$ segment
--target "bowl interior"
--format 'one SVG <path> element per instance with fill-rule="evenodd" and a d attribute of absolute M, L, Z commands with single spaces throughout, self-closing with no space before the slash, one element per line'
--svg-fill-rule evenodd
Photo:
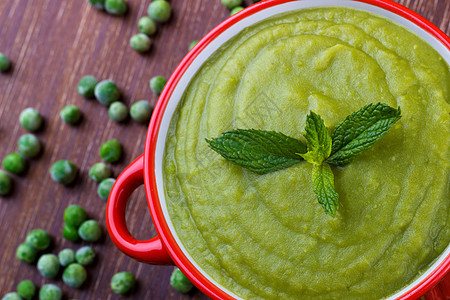
<path fill-rule="evenodd" d="M 390 10 L 383 7 L 387 2 L 378 0 L 360 0 L 356 1 L 348 0 L 304 0 L 296 1 L 283 0 L 279 1 L 268 1 L 250 8 L 221 24 L 214 33 L 207 36 L 198 45 L 187 57 L 183 62 L 185 65 L 177 69 L 179 77 L 173 75 L 168 84 L 172 88 L 161 101 L 165 103 L 161 106 L 160 119 L 156 121 L 156 127 L 150 126 L 149 131 L 156 128 L 156 142 L 154 156 L 154 170 L 150 170 L 155 181 L 156 188 L 164 218 L 165 226 L 169 228 L 170 239 L 174 239 L 177 245 L 173 247 L 178 247 L 177 252 L 181 251 L 185 260 L 190 262 L 200 273 L 212 283 L 226 293 L 237 299 L 239 297 L 221 287 L 209 275 L 202 271 L 185 249 L 182 242 L 177 236 L 169 216 L 164 193 L 163 170 L 162 166 L 164 149 L 169 126 L 173 115 L 176 110 L 185 90 L 193 77 L 207 59 L 225 43 L 245 28 L 275 15 L 304 8 L 331 6 L 340 6 L 358 9 L 374 13 L 385 17 L 409 29 L 430 44 L 446 61 L 450 66 L 450 50 L 434 35 L 428 29 L 420 27 L 418 22 L 413 22 L 410 18 L 406 18 L 398 13 L 409 15 L 409 12 L 401 9 L 397 6 Z M 388 299 L 394 299 L 402 296 L 429 276 L 436 267 L 440 265 L 450 255 L 450 245 L 444 252 L 433 264 L 430 269 L 405 288 Z M 150 150 L 146 148 L 146 153 Z M 390 11 L 396 9 L 396 12 Z"/>

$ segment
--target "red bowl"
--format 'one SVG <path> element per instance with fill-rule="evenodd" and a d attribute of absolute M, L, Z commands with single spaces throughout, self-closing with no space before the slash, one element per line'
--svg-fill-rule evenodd
<path fill-rule="evenodd" d="M 205 60 L 217 48 L 214 44 L 221 45 L 223 41 L 237 33 L 248 25 L 246 21 L 259 15 L 264 15 L 264 11 L 285 5 L 292 5 L 302 7 L 333 5 L 350 6 L 380 14 L 409 28 L 417 33 L 445 57 L 450 65 L 450 38 L 431 23 L 416 13 L 396 3 L 386 0 L 269 0 L 253 5 L 221 23 L 200 41 L 181 62 L 168 81 L 155 108 L 148 130 L 144 153 L 128 166 L 117 179 L 107 203 L 106 220 L 109 233 L 113 241 L 120 250 L 134 259 L 147 263 L 161 265 L 177 265 L 190 280 L 207 295 L 215 299 L 236 299 L 237 297 L 213 283 L 211 279 L 197 268 L 189 259 L 177 242 L 174 234 L 170 229 L 160 200 L 161 194 L 157 189 L 162 186 L 161 163 L 168 123 L 179 100 L 175 95 L 181 93 L 195 72 Z M 391 298 L 396 299 L 416 299 L 425 294 L 425 298 L 435 300 L 450 299 L 450 275 L 444 278 L 450 269 L 450 248 L 445 251 L 424 275 Z M 146 241 L 135 240 L 128 231 L 125 220 L 125 211 L 128 198 L 135 189 L 144 183 L 149 208 L 158 236 Z"/>

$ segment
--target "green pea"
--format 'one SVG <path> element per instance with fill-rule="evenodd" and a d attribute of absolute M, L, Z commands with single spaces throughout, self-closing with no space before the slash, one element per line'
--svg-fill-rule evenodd
<path fill-rule="evenodd" d="M 99 197 L 105 201 L 107 201 L 111 190 L 115 182 L 115 179 L 111 178 L 107 178 L 100 182 L 100 183 L 97 190 Z"/>
<path fill-rule="evenodd" d="M 136 102 L 131 106 L 130 110 L 130 114 L 133 120 L 134 120 L 141 123 L 146 123 L 149 121 L 152 114 L 153 109 L 150 105 L 146 100 L 141 100 Z"/>
<path fill-rule="evenodd" d="M 116 84 L 111 80 L 106 80 L 102 81 L 96 85 L 94 93 L 97 100 L 102 104 L 106 106 L 110 105 L 114 102 L 119 100 L 120 96 L 120 92 Z"/>
<path fill-rule="evenodd" d="M 24 299 L 25 299 L 29 300 L 32 299 L 36 292 L 36 286 L 29 280 L 22 280 L 17 286 L 17 291 L 20 296 Z"/>
<path fill-rule="evenodd" d="M 104 9 L 105 0 L 87 0 L 93 7 L 100 10 Z"/>
<path fill-rule="evenodd" d="M 61 289 L 57 286 L 53 284 L 46 284 L 42 286 L 39 293 L 39 299 L 42 300 L 61 300 L 62 298 L 62 294 Z"/>
<path fill-rule="evenodd" d="M 109 14 L 118 15 L 123 15 L 126 13 L 127 9 L 127 3 L 123 0 L 106 0 L 104 5 L 105 9 Z"/>
<path fill-rule="evenodd" d="M 9 154 L 4 158 L 2 163 L 4 168 L 8 171 L 14 174 L 19 174 L 17 175 L 24 173 L 26 169 L 26 162 L 22 155 L 18 153 L 13 153 Z"/>
<path fill-rule="evenodd" d="M 64 222 L 69 225 L 73 226 L 77 228 L 86 220 L 87 216 L 87 214 L 84 208 L 78 205 L 72 204 L 67 207 L 64 212 Z"/>
<path fill-rule="evenodd" d="M 76 262 L 82 265 L 86 266 L 91 264 L 94 262 L 96 255 L 94 251 L 91 247 L 87 246 L 84 246 L 77 250 L 75 256 Z"/>
<path fill-rule="evenodd" d="M 95 242 L 99 240 L 101 236 L 101 228 L 97 221 L 93 220 L 88 220 L 84 222 L 83 222 L 79 228 L 78 231 L 79 236 L 85 241 L 90 242 Z"/>
<path fill-rule="evenodd" d="M 78 288 L 86 281 L 87 277 L 87 273 L 85 268 L 81 265 L 76 263 L 73 263 L 68 266 L 64 270 L 62 275 L 64 283 L 71 287 Z"/>
<path fill-rule="evenodd" d="M 59 269 L 60 267 L 58 258 L 53 254 L 43 254 L 38 260 L 37 264 L 37 268 L 41 275 L 47 278 L 54 278 L 58 275 Z"/>
<path fill-rule="evenodd" d="M 97 182 L 101 182 L 103 180 L 110 177 L 112 175 L 112 171 L 111 168 L 104 163 L 100 162 L 93 165 L 90 169 L 89 174 L 90 178 Z"/>
<path fill-rule="evenodd" d="M 0 170 L 0 195 L 5 195 L 9 194 L 12 188 L 12 180 L 8 173 L 7 173 L 2 170 Z"/>
<path fill-rule="evenodd" d="M 242 0 L 221 0 L 222 4 L 226 7 L 231 10 L 232 9 L 237 6 L 240 6 L 242 4 Z"/>
<path fill-rule="evenodd" d="M 149 5 L 148 10 L 148 14 L 152 20 L 162 23 L 168 21 L 171 15 L 171 7 L 169 3 L 169 2 L 161 0 L 157 1 L 154 1 Z"/>
<path fill-rule="evenodd" d="M 63 237 L 68 240 L 75 242 L 79 240 L 78 230 L 76 227 L 66 224 L 64 224 L 63 231 Z"/>
<path fill-rule="evenodd" d="M 154 21 L 150 18 L 146 16 L 143 17 L 138 20 L 138 29 L 140 32 L 149 36 L 155 34 L 157 29 L 157 27 Z"/>
<path fill-rule="evenodd" d="M 86 98 L 93 98 L 94 94 L 95 88 L 98 83 L 97 79 L 95 77 L 88 75 L 89 76 L 84 76 L 80 81 L 77 87 L 77 92 L 82 96 Z M 104 2 L 104 0 L 100 1 L 97 2 L 105 3 Z M 91 0 L 94 1 L 96 0 Z"/>
<path fill-rule="evenodd" d="M 40 250 L 44 250 L 48 248 L 50 246 L 51 242 L 51 238 L 50 236 L 45 230 L 41 229 L 35 229 L 31 231 L 30 231 L 26 237 L 26 243 L 34 247 L 35 249 Z"/>
<path fill-rule="evenodd" d="M 22 299 L 18 293 L 14 292 L 9 292 L 11 293 L 7 293 L 2 299 L 3 300 L 22 300 Z"/>
<path fill-rule="evenodd" d="M 121 158 L 122 152 L 122 147 L 117 139 L 112 139 L 102 144 L 100 150 L 100 155 L 103 160 L 110 163 L 116 162 Z"/>
<path fill-rule="evenodd" d="M 41 144 L 37 137 L 30 133 L 29 134 L 25 134 L 21 136 L 18 140 L 18 147 L 19 151 L 23 156 L 31 158 L 36 156 L 40 153 L 41 149 Z"/>
<path fill-rule="evenodd" d="M 167 81 L 163 76 L 156 76 L 150 79 L 150 87 L 153 92 L 158 95 L 162 93 L 164 87 Z"/>
<path fill-rule="evenodd" d="M 140 33 L 131 37 L 130 42 L 130 46 L 135 50 L 139 52 L 147 52 L 151 47 L 151 43 L 152 45 L 150 38 L 146 35 L 142 33 Z"/>
<path fill-rule="evenodd" d="M 18 247 L 16 251 L 16 258 L 22 261 L 30 264 L 35 262 L 37 256 L 37 252 L 35 248 L 29 244 L 25 243 L 21 243 Z"/>
<path fill-rule="evenodd" d="M 233 10 L 232 8 L 230 12 L 230 16 L 232 16 L 237 13 L 243 10 L 245 8 L 241 6 L 237 6 L 233 8 Z"/>
<path fill-rule="evenodd" d="M 113 103 L 112 103 L 110 107 L 109 106 L 108 114 L 110 118 L 114 121 L 119 122 L 125 121 L 127 119 L 128 115 L 128 109 L 124 103 L 117 101 Z"/>
<path fill-rule="evenodd" d="M 66 123 L 73 125 L 77 123 L 80 119 L 82 115 L 81 111 L 77 106 L 73 105 L 67 105 L 61 110 L 60 115 L 61 119 Z"/>
<path fill-rule="evenodd" d="M 61 250 L 58 255 L 59 262 L 61 266 L 65 267 L 75 262 L 75 253 L 72 249 L 66 248 L 62 250 Z"/>
<path fill-rule="evenodd" d="M 73 182 L 76 178 L 78 171 L 77 167 L 71 162 L 67 160 L 59 160 L 53 164 L 50 170 L 50 174 L 52 179 L 56 182 L 66 185 L 67 185 Z"/>
<path fill-rule="evenodd" d="M 36 109 L 32 108 L 28 108 L 24 109 L 21 113 L 19 117 L 19 121 L 23 128 L 29 131 L 36 131 L 41 128 L 43 121 L 43 119 L 40 113 Z"/>
<path fill-rule="evenodd" d="M 176 290 L 182 293 L 188 293 L 193 287 L 193 285 L 185 275 L 177 268 L 175 268 L 170 278 L 170 285 Z"/>
<path fill-rule="evenodd" d="M 196 41 L 192 41 L 189 46 L 189 51 L 192 50 L 193 47 L 194 49 L 195 45 L 200 41 L 198 40 L 194 40 Z"/>
<path fill-rule="evenodd" d="M 131 273 L 124 271 L 123 272 L 119 272 L 114 275 L 111 280 L 111 288 L 114 293 L 119 294 L 123 294 L 127 293 L 132 290 L 136 283 L 136 281 L 135 277 Z"/>
<path fill-rule="evenodd" d="M 0 52 L 0 72 L 5 73 L 10 70 L 11 64 L 11 63 L 8 57 L 4 54 Z"/>

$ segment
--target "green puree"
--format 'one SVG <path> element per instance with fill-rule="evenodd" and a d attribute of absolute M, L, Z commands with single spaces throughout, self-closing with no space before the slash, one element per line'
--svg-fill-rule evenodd
<path fill-rule="evenodd" d="M 245 30 L 224 46 L 204 65 L 191 82 L 171 123 L 164 158 L 164 179 L 169 212 L 176 231 L 189 253 L 201 268 L 224 287 L 245 299 L 376 299 L 391 295 L 412 281 L 443 251 L 450 241 L 450 203 L 449 199 L 450 77 L 449 66 L 427 43 L 407 30 L 383 18 L 357 10 L 330 7 L 304 10 L 267 20 Z M 310 182 L 311 164 L 301 163 L 289 168 L 264 175 L 257 175 L 227 161 L 208 147 L 205 139 L 219 136 L 223 131 L 239 128 L 250 128 L 279 131 L 289 136 L 301 139 L 306 117 L 310 110 L 322 116 L 330 130 L 346 116 L 367 104 L 378 102 L 401 108 L 402 117 L 387 134 L 353 162 L 343 167 L 333 167 L 340 204 L 335 218 L 326 214 L 317 201 Z"/>

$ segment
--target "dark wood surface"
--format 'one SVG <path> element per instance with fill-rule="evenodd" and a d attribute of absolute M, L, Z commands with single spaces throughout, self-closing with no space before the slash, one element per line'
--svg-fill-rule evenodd
<path fill-rule="evenodd" d="M 7 54 L 13 63 L 13 69 L 8 74 L 0 74 L 0 159 L 17 149 L 17 140 L 25 131 L 19 124 L 19 114 L 25 108 L 30 106 L 39 110 L 45 118 L 45 127 L 36 134 L 45 147 L 40 157 L 28 161 L 28 172 L 22 176 L 14 176 L 14 192 L 6 197 L 0 197 L 0 297 L 16 288 L 17 283 L 24 279 L 30 279 L 39 286 L 48 283 L 54 283 L 61 287 L 66 299 L 120 299 L 121 297 L 112 293 L 109 286 L 111 276 L 118 271 L 127 270 L 136 275 L 139 286 L 125 299 L 208 299 L 198 289 L 187 295 L 176 292 L 169 285 L 169 278 L 173 268 L 141 264 L 124 255 L 116 248 L 107 235 L 105 224 L 105 203 L 96 194 L 97 184 L 88 178 L 88 171 L 91 165 L 100 161 L 98 148 L 106 139 L 117 138 L 125 147 L 123 159 L 112 166 L 115 177 L 136 157 L 143 152 L 147 126 L 131 121 L 119 125 L 108 118 L 107 109 L 94 100 L 86 100 L 77 94 L 76 85 L 82 76 L 90 74 L 100 79 L 113 79 L 121 89 L 126 105 L 145 98 L 155 105 L 157 98 L 149 89 L 148 82 L 151 77 L 157 75 L 169 76 L 186 53 L 190 42 L 200 38 L 230 14 L 219 0 L 171 0 L 173 15 L 170 22 L 158 27 L 152 51 L 141 56 L 128 46 L 129 38 L 137 32 L 137 20 L 144 15 L 151 0 L 128 0 L 129 11 L 125 17 L 115 17 L 94 9 L 84 0 L 59 1 L 53 0 L 0 0 L 0 52 Z M 44 228 L 53 236 L 53 245 L 49 252 L 55 253 L 64 248 L 77 249 L 86 243 L 72 243 L 62 238 L 63 212 L 68 205 L 76 202 L 86 208 L 90 217 L 98 220 L 103 227 L 104 238 L 93 246 L 98 255 L 95 265 L 88 267 L 89 280 L 80 290 L 66 287 L 61 279 L 51 280 L 42 278 L 34 266 L 15 260 L 15 250 L 31 229 Z M 146 239 L 156 235 L 145 201 L 144 188 L 140 187 L 133 195 L 126 212 L 129 229 L 138 239 Z M 426 17 L 446 33 L 450 35 L 450 0 L 399 0 L 398 2 Z M 70 159 L 81 169 L 80 175 L 74 185 L 66 187 L 52 181 L 49 175 L 50 164 L 60 159 Z M 66 104 L 75 104 L 83 110 L 84 118 L 77 126 L 70 126 L 60 121 L 59 112 Z"/>

